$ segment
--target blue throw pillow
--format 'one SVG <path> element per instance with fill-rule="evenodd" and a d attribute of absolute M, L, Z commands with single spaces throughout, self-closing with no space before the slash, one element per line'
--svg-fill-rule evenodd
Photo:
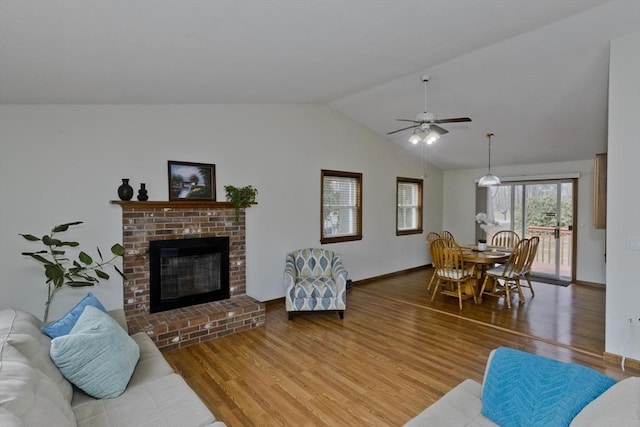
<path fill-rule="evenodd" d="M 615 380 L 592 369 L 580 365 L 562 362 L 513 349 L 500 347 L 496 350 L 491 361 L 483 386 L 482 395 L 482 414 L 501 427 L 518 426 L 568 426 L 573 418 L 589 403 L 613 385 Z"/>
<path fill-rule="evenodd" d="M 140 351 L 137 344 L 110 315 L 92 306 L 87 306 L 69 334 L 55 338 L 51 341 L 50 356 L 65 377 L 72 383 L 89 395 L 99 399 L 114 398 L 123 393 L 132 375 L 140 355 Z"/>
<path fill-rule="evenodd" d="M 45 325 L 41 327 L 41 330 L 50 337 L 54 338 L 68 334 L 76 323 L 86 306 L 92 306 L 98 308 L 106 313 L 107 310 L 93 294 L 90 291 L 82 300 L 61 318 L 54 322 Z"/>

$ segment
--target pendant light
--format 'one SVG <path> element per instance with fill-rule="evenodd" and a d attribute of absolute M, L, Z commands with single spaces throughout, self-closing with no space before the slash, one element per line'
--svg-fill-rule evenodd
<path fill-rule="evenodd" d="M 492 133 L 487 133 L 486 135 L 488 138 L 488 173 L 484 176 L 479 179 L 478 184 L 479 187 L 484 187 L 497 186 L 502 184 L 499 178 L 491 173 L 491 138 L 495 135 Z"/>

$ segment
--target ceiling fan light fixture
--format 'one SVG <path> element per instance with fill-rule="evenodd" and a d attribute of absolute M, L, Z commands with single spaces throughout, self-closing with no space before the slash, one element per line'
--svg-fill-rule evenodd
<path fill-rule="evenodd" d="M 414 130 L 413 134 L 410 136 L 409 141 L 410 142 L 415 145 L 422 141 L 422 137 L 419 135 L 417 130 Z"/>
<path fill-rule="evenodd" d="M 433 129 L 430 129 L 425 136 L 423 140 L 429 145 L 433 144 L 435 142 L 440 138 L 440 134 Z"/>
<path fill-rule="evenodd" d="M 501 182 L 499 178 L 491 173 L 491 138 L 495 135 L 492 133 L 487 133 L 486 135 L 488 139 L 488 173 L 484 176 L 479 179 L 478 184 L 479 187 L 488 187 L 501 185 Z"/>

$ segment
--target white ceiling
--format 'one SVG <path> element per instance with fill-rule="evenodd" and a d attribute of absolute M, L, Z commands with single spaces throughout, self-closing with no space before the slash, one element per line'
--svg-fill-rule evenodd
<path fill-rule="evenodd" d="M 237 0 L 57 1 L 0 0 L 0 103 L 5 104 L 59 104 L 326 103 L 382 135 L 403 126 L 394 118 L 411 118 L 423 109 L 423 91 L 420 74 L 429 73 L 428 109 L 443 117 L 470 116 L 473 123 L 443 125 L 451 132 L 427 150 L 428 161 L 448 170 L 485 166 L 487 130 L 494 132 L 492 162 L 495 166 L 588 159 L 606 149 L 608 54 L 609 40 L 640 29 L 640 0 L 384 0 Z M 407 131 L 388 138 L 410 149 Z"/>

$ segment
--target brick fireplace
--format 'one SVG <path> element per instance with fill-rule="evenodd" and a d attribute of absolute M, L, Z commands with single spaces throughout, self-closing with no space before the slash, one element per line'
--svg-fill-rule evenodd
<path fill-rule="evenodd" d="M 243 212 L 236 224 L 234 206 L 228 202 L 182 201 L 163 202 L 111 202 L 122 207 L 123 244 L 125 252 L 123 263 L 124 272 L 127 277 L 124 284 L 124 309 L 131 334 L 144 330 L 160 349 L 178 348 L 265 325 L 265 309 L 264 304 L 246 295 L 245 236 L 245 216 Z M 229 274 L 230 298 L 156 313 L 150 313 L 150 285 L 149 242 L 157 240 L 188 239 L 203 237 L 229 237 Z"/>

